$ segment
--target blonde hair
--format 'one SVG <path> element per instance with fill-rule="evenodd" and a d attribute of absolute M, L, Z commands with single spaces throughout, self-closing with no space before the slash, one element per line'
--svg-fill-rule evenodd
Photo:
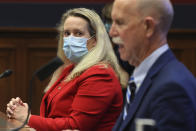
<path fill-rule="evenodd" d="M 59 38 L 59 51 L 58 55 L 59 57 L 64 59 L 65 58 L 64 53 L 59 53 L 63 51 L 63 39 L 64 23 L 66 19 L 70 16 L 82 17 L 83 18 L 87 20 L 89 24 L 89 31 L 91 35 L 93 35 L 92 34 L 96 36 L 96 46 L 92 48 L 84 58 L 79 62 L 68 76 L 67 75 L 66 81 L 69 81 L 80 75 L 82 73 L 87 69 L 92 66 L 101 63 L 99 62 L 104 62 L 108 63 L 112 66 L 118 77 L 120 81 L 122 87 L 126 87 L 128 79 L 128 75 L 119 65 L 116 57 L 113 50 L 110 40 L 103 23 L 100 18 L 98 14 L 91 10 L 84 8 L 77 8 L 69 10 L 65 13 L 64 13 L 61 19 L 61 22 L 58 28 L 60 37 Z"/>

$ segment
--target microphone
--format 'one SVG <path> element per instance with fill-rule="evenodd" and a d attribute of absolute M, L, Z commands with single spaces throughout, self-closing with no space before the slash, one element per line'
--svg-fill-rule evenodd
<path fill-rule="evenodd" d="M 33 91 L 33 83 L 36 75 L 38 77 L 40 81 L 44 80 L 46 78 L 54 72 L 57 68 L 63 64 L 65 63 L 58 57 L 56 57 L 54 58 L 48 62 L 49 63 L 43 66 L 39 69 L 32 75 L 32 79 L 30 80 L 30 84 L 28 92 L 28 112 L 26 120 L 25 120 L 21 126 L 14 129 L 11 131 L 18 131 L 24 127 L 28 122 L 28 119 L 31 112 L 32 97 Z"/>
<path fill-rule="evenodd" d="M 0 79 L 3 78 L 7 77 L 11 75 L 13 71 L 9 69 L 7 69 L 7 70 L 0 74 Z"/>
<path fill-rule="evenodd" d="M 38 80 L 42 81 L 52 74 L 57 68 L 63 64 L 65 63 L 58 57 L 56 57 L 54 58 L 48 62 L 49 63 L 43 66 L 35 72 L 35 75 L 40 79 Z"/>

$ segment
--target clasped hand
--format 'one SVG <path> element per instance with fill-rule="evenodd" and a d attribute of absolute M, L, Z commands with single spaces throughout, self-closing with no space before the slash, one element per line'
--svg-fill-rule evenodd
<path fill-rule="evenodd" d="M 18 97 L 16 98 L 12 98 L 8 104 L 7 103 L 7 107 L 6 114 L 7 112 L 7 117 L 11 119 L 15 119 L 20 121 L 23 122 L 26 120 L 28 113 L 28 105 L 27 103 L 23 103 L 21 99 Z"/>
<path fill-rule="evenodd" d="M 16 98 L 12 98 L 8 104 L 7 103 L 7 107 L 6 114 L 7 112 L 7 117 L 11 119 L 15 119 L 20 121 L 23 122 L 26 120 L 28 113 L 28 105 L 27 103 L 23 103 L 21 99 L 18 97 Z M 69 129 L 65 129 L 67 130 L 61 130 L 64 131 L 80 131 L 76 129 L 75 130 Z M 30 113 L 29 117 L 30 119 L 30 115 L 31 115 Z"/>

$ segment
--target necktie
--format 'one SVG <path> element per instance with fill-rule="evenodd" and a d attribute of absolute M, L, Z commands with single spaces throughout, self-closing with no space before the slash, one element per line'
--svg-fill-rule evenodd
<path fill-rule="evenodd" d="M 126 102 L 124 108 L 123 117 L 123 119 L 124 121 L 127 115 L 128 109 L 133 100 L 134 99 L 136 86 L 134 82 L 134 78 L 132 76 L 129 81 L 129 83 L 127 89 L 126 96 L 126 100 L 125 98 Z"/>

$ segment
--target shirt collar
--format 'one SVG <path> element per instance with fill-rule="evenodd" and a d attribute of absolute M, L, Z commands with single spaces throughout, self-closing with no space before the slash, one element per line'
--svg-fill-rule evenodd
<path fill-rule="evenodd" d="M 157 49 L 150 55 L 146 58 L 144 60 L 139 66 L 134 69 L 133 73 L 134 81 L 136 84 L 136 92 L 137 92 L 143 81 L 147 74 L 149 70 L 158 58 L 165 52 L 169 49 L 169 48 L 168 44 L 164 44 L 164 45 Z"/>

